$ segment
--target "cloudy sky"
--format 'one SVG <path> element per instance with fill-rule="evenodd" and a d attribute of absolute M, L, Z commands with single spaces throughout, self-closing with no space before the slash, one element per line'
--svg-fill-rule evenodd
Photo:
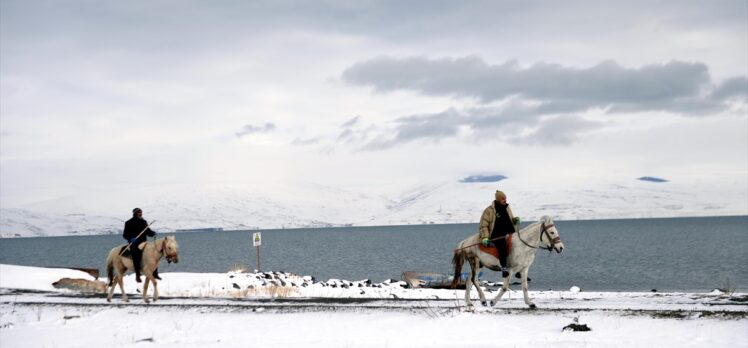
<path fill-rule="evenodd" d="M 66 1 L 1 0 L 0 9 L 0 199 L 4 208 L 89 190 L 165 185 L 260 185 L 267 182 L 373 187 L 453 180 L 482 173 L 529 177 L 540 182 L 582 181 L 597 178 L 634 178 L 646 175 L 676 180 L 704 179 L 704 183 L 736 183 L 743 189 L 748 175 L 748 5 L 743 1 L 441 1 Z"/>

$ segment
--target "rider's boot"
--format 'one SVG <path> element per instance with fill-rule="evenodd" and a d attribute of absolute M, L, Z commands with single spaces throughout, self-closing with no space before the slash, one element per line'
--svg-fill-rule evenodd
<path fill-rule="evenodd" d="M 135 277 L 136 282 L 140 283 L 141 281 L 142 283 L 140 271 L 137 271 L 136 269 L 136 279 Z"/>
<path fill-rule="evenodd" d="M 158 271 L 158 269 L 155 269 L 153 273 L 153 277 L 158 280 L 162 280 L 163 279 L 159 276 Z"/>
<path fill-rule="evenodd" d="M 510 276 L 507 265 L 507 255 L 504 253 L 502 253 L 502 247 L 504 246 L 500 246 L 499 249 L 499 261 L 501 268 L 502 274 L 502 278 L 506 278 Z"/>

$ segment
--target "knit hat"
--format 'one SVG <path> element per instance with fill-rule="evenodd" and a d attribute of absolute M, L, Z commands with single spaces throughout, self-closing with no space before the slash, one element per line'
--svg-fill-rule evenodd
<path fill-rule="evenodd" d="M 499 201 L 506 198 L 506 194 L 503 192 L 499 190 L 496 190 L 495 195 L 495 200 Z"/>
<path fill-rule="evenodd" d="M 133 214 L 136 214 L 137 212 L 141 212 L 143 211 L 139 208 L 134 208 L 133 210 Z"/>

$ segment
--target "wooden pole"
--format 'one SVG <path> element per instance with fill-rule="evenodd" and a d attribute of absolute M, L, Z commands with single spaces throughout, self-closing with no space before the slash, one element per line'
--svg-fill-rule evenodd
<path fill-rule="evenodd" d="M 261 272 L 260 263 L 260 246 L 256 246 L 257 264 L 257 266 L 258 272 Z"/>
<path fill-rule="evenodd" d="M 257 232 L 252 235 L 253 243 L 256 249 L 257 265 L 257 271 L 260 272 L 261 270 L 260 256 L 261 236 L 260 232 Z"/>

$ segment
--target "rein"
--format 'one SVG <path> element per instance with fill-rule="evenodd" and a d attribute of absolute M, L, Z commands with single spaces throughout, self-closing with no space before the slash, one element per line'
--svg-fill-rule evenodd
<path fill-rule="evenodd" d="M 524 241 L 518 231 L 514 233 L 507 234 L 507 235 L 491 239 L 488 241 L 494 241 L 506 238 L 513 234 L 517 234 L 521 242 L 527 246 L 534 249 L 541 249 L 551 251 L 553 250 L 553 246 L 560 241 L 560 237 L 553 238 L 552 239 L 548 233 L 549 228 L 555 227 L 555 224 L 551 224 L 547 225 L 542 222 L 541 229 L 540 241 L 543 242 L 543 235 L 546 235 L 550 241 L 550 245 L 546 247 L 533 246 Z M 480 242 L 472 244 L 454 249 L 454 252 L 467 248 L 483 244 Z"/>
<path fill-rule="evenodd" d="M 524 241 L 518 230 L 517 234 L 519 238 L 522 243 L 531 248 L 536 249 L 541 249 L 545 250 L 552 251 L 554 245 L 559 241 L 560 241 L 560 237 L 553 238 L 552 239 L 548 233 L 548 229 L 555 226 L 555 224 L 544 225 L 546 224 L 542 222 L 541 229 L 540 242 L 543 242 L 543 237 L 545 234 L 548 238 L 550 243 L 548 247 L 540 247 L 540 243 L 538 246 L 533 246 Z"/>
<path fill-rule="evenodd" d="M 474 246 L 480 245 L 483 243 L 481 242 L 472 244 L 462 247 L 454 249 L 454 251 L 457 251 Z M 494 241 L 504 239 L 511 235 L 512 233 L 503 236 L 491 239 L 488 241 Z"/>

